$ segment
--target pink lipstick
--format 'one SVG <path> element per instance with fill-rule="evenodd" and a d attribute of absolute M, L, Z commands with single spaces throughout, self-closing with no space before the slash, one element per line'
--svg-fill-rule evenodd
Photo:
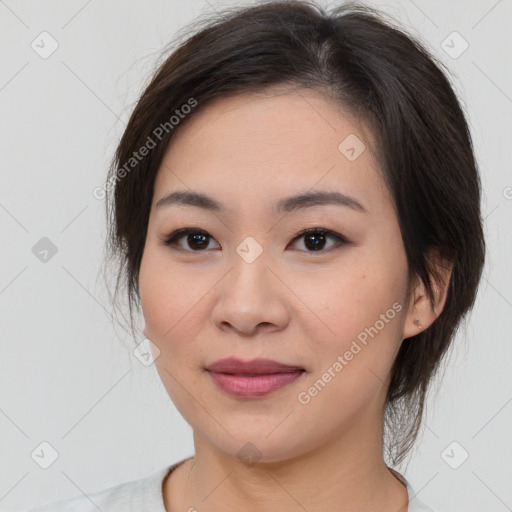
<path fill-rule="evenodd" d="M 225 358 L 217 361 L 205 368 L 217 386 L 225 392 L 233 396 L 248 398 L 264 396 L 277 390 L 296 380 L 305 372 L 303 368 L 282 363 L 268 359 L 256 359 L 249 361 L 243 361 L 236 358 Z"/>

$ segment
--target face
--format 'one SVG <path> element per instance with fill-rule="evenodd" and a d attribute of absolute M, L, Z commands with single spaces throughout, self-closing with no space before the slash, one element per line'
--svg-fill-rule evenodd
<path fill-rule="evenodd" d="M 144 333 L 161 352 L 155 363 L 170 398 L 197 435 L 220 453 L 236 456 L 252 442 L 262 462 L 286 460 L 349 437 L 362 439 L 379 435 L 388 374 L 404 334 L 406 314 L 407 262 L 395 211 L 370 149 L 370 134 L 329 100 L 310 90 L 295 91 L 249 94 L 219 99 L 198 112 L 175 134 L 157 174 L 144 252 L 139 273 L 139 288 L 145 324 Z M 265 358 L 301 369 L 263 376 L 224 375 L 206 370 L 216 361 L 231 357 L 244 361 Z M 207 195 L 211 202 L 160 201 L 177 191 Z M 285 202 L 289 197 L 320 193 L 338 193 L 341 202 L 324 202 L 312 199 Z M 197 232 L 176 234 L 187 227 Z"/>

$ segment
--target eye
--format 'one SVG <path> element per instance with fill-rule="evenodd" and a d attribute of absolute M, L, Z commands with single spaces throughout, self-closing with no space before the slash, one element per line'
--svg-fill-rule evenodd
<path fill-rule="evenodd" d="M 164 244 L 170 246 L 174 249 L 181 250 L 187 250 L 180 246 L 177 242 L 187 236 L 186 241 L 192 249 L 192 250 L 197 252 L 207 248 L 209 239 L 213 240 L 213 238 L 205 231 L 195 228 L 183 228 L 172 233 L 164 242 Z"/>
<path fill-rule="evenodd" d="M 350 241 L 340 234 L 333 231 L 322 228 L 310 228 L 302 231 L 293 238 L 292 243 L 304 237 L 304 245 L 306 248 L 306 252 L 325 252 L 330 251 L 333 247 L 337 247 L 350 244 Z M 164 245 L 170 246 L 173 249 L 191 252 L 200 252 L 208 248 L 210 241 L 215 240 L 206 231 L 196 228 L 184 228 L 176 231 L 163 241 Z M 330 238 L 335 241 L 329 249 L 325 250 L 326 240 Z M 186 237 L 186 242 L 192 251 L 183 247 L 178 243 Z"/>
<path fill-rule="evenodd" d="M 304 239 L 304 244 L 307 249 L 311 249 L 306 252 L 327 252 L 337 247 L 350 244 L 350 241 L 340 234 L 330 230 L 322 228 L 311 228 L 302 231 L 293 239 L 293 243 L 297 240 Z M 326 239 L 328 239 L 330 238 L 335 241 L 331 246 L 331 248 L 325 250 Z"/>

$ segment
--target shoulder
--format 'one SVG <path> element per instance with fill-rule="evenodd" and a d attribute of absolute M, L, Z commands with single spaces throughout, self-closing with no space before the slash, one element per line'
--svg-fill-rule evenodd
<path fill-rule="evenodd" d="M 408 512 L 435 512 L 433 509 L 419 502 L 415 501 L 410 501 L 409 505 Z"/>
<path fill-rule="evenodd" d="M 409 501 L 407 512 L 436 512 L 421 502 L 417 497 L 411 485 L 407 479 L 401 473 L 391 467 L 387 467 L 391 472 L 397 479 L 403 483 L 407 490 Z"/>
<path fill-rule="evenodd" d="M 165 476 L 175 465 L 161 469 L 144 478 L 124 483 L 96 492 L 82 495 L 69 499 L 54 502 L 30 509 L 28 512 L 96 512 L 100 511 L 105 512 L 141 512 L 145 511 L 158 512 L 164 512 L 162 493 L 162 481 Z"/>
<path fill-rule="evenodd" d="M 418 499 L 412 488 L 407 481 L 407 489 L 409 497 L 409 501 L 408 512 L 435 512 L 434 510 L 423 503 Z"/>

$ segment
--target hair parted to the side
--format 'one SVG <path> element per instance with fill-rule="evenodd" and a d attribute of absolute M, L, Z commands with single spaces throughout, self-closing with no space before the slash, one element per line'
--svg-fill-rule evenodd
<path fill-rule="evenodd" d="M 484 263 L 485 247 L 480 208 L 481 187 L 468 126 L 462 109 L 440 63 L 418 42 L 386 19 L 382 13 L 358 4 L 349 3 L 327 12 L 311 1 L 276 1 L 231 9 L 210 15 L 199 29 L 196 20 L 190 29 L 194 31 L 163 62 L 142 94 L 124 131 L 107 177 L 106 213 L 107 217 L 106 264 L 114 263 L 117 275 L 112 301 L 115 307 L 120 290 L 128 297 L 131 333 L 135 335 L 133 312 L 140 307 L 138 275 L 145 242 L 156 173 L 171 138 L 198 110 L 216 98 L 247 92 L 257 92 L 273 86 L 303 87 L 323 92 L 369 127 L 376 142 L 376 153 L 382 174 L 395 206 L 407 257 L 410 282 L 422 280 L 433 302 L 433 290 L 438 276 L 428 256 L 434 250 L 453 265 L 444 310 L 429 328 L 402 343 L 393 367 L 385 407 L 386 455 L 392 464 L 400 464 L 414 444 L 420 427 L 427 390 L 462 320 L 473 306 Z M 134 152 L 149 144 L 151 138 L 151 148 L 143 158 L 134 159 Z M 169 119 L 176 115 L 176 126 L 170 127 Z"/>

